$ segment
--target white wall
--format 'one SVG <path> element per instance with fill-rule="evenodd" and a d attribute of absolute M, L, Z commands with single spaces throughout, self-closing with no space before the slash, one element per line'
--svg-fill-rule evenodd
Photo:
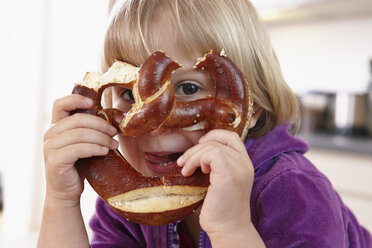
<path fill-rule="evenodd" d="M 15 240 L 25 236 L 29 232 L 31 215 L 33 175 L 36 153 L 39 149 L 39 137 L 37 137 L 38 100 L 40 96 L 39 91 L 39 79 L 40 71 L 38 66 L 41 60 L 40 56 L 41 46 L 42 18 L 43 7 L 42 0 L 33 1 L 2 1 L 0 6 L 1 12 L 1 31 L 5 31 L 1 36 L 1 96 L 2 115 L 1 120 L 1 160 L 0 169 L 3 178 L 4 196 L 4 209 L 2 225 L 1 242 L 5 236 L 7 240 Z"/>
<path fill-rule="evenodd" d="M 283 73 L 287 81 L 296 92 L 305 92 L 309 90 L 350 91 L 352 92 L 365 90 L 367 83 L 370 78 L 369 73 L 369 61 L 372 57 L 372 16 L 361 18 L 342 18 L 326 20 L 317 20 L 302 22 L 291 23 L 273 24 L 268 25 L 269 30 L 274 48 L 276 51 L 282 66 Z"/>
<path fill-rule="evenodd" d="M 44 169 L 42 153 L 42 135 L 49 125 L 52 104 L 55 99 L 70 93 L 74 84 L 82 79 L 86 71 L 99 69 L 99 53 L 107 10 L 108 1 L 96 0 L 65 1 L 53 0 L 25 0 L 11 1 L 0 1 L 0 16 L 1 38 L 0 42 L 1 97 L 2 114 L 1 123 L 1 151 L 0 172 L 3 176 L 4 196 L 4 208 L 3 217 L 0 221 L 0 247 L 36 247 L 36 239 L 40 222 L 44 189 Z M 94 209 L 95 194 L 89 191 L 84 193 L 82 206 L 87 208 L 83 215 L 87 220 Z"/>
<path fill-rule="evenodd" d="M 48 22 L 46 35 L 45 60 L 43 65 L 44 71 L 43 86 L 45 94 L 43 98 L 44 102 L 42 112 L 42 125 L 41 129 L 45 130 L 49 127 L 51 110 L 52 105 L 55 99 L 70 94 L 75 83 L 82 81 L 84 76 L 87 71 L 96 71 L 100 69 L 100 62 L 101 48 L 106 19 L 108 11 L 108 1 L 96 0 L 81 0 L 77 1 L 71 0 L 66 1 L 54 0 L 49 0 L 50 4 L 48 14 Z M 87 223 L 94 211 L 96 194 L 89 185 L 86 185 L 81 201 L 83 216 L 87 225 Z M 36 197 L 41 200 L 35 202 L 35 208 L 34 213 L 40 213 L 33 222 L 36 230 L 38 230 L 41 216 L 42 202 L 45 187 L 44 182 L 44 177 L 43 164 L 41 164 L 37 170 L 40 183 L 35 185 L 37 189 L 34 191 L 39 193 Z M 88 235 L 90 231 L 88 227 Z"/>

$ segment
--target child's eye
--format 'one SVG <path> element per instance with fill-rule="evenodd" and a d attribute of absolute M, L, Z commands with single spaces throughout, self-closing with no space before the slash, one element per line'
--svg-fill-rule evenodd
<path fill-rule="evenodd" d="M 183 84 L 182 87 L 183 92 L 187 95 L 195 94 L 195 93 L 199 91 L 199 87 L 193 84 L 189 83 L 185 84 Z"/>
<path fill-rule="evenodd" d="M 120 94 L 120 97 L 124 98 L 126 100 L 130 101 L 134 101 L 134 99 L 133 95 L 132 90 L 128 89 L 124 89 Z"/>
<path fill-rule="evenodd" d="M 179 85 L 176 88 L 176 93 L 180 94 L 181 95 L 192 95 L 200 91 L 200 87 L 193 83 L 183 83 Z"/>

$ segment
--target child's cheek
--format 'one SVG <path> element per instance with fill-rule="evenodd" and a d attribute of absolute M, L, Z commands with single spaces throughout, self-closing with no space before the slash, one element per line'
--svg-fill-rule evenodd
<path fill-rule="evenodd" d="M 138 138 L 131 137 L 122 135 L 118 135 L 117 140 L 118 138 L 119 144 L 119 149 L 121 153 L 132 166 L 134 168 L 138 171 L 138 172 L 143 173 L 143 169 L 141 165 L 141 158 L 143 158 L 142 152 L 138 146 Z"/>
<path fill-rule="evenodd" d="M 194 144 L 198 144 L 199 140 L 206 132 L 205 130 L 189 131 L 185 131 L 181 130 L 180 132 L 184 135 L 187 140 L 191 142 L 190 143 Z"/>

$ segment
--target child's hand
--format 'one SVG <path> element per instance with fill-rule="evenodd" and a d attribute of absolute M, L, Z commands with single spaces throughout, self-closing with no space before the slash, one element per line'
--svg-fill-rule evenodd
<path fill-rule="evenodd" d="M 204 173 L 210 173 L 210 185 L 205 199 L 202 208 L 200 216 L 200 223 L 202 227 L 208 234 L 211 239 L 213 235 L 226 237 L 230 233 L 248 229 L 252 227 L 250 216 L 250 196 L 253 183 L 254 169 L 250 159 L 242 142 L 237 134 L 230 131 L 222 130 L 212 130 L 200 139 L 199 143 L 185 152 L 178 162 L 180 166 L 183 166 L 182 173 L 185 176 L 190 176 L 199 166 Z"/>
<path fill-rule="evenodd" d="M 118 146 L 118 142 L 112 138 L 116 133 L 116 129 L 103 119 L 92 115 L 84 114 L 78 114 L 70 115 L 70 111 L 78 109 L 89 109 L 94 103 L 89 99 L 79 95 L 70 95 L 54 101 L 52 117 L 52 125 L 44 135 L 44 155 L 47 185 L 46 190 L 46 199 L 51 200 L 56 200 L 60 203 L 67 204 L 78 204 L 83 188 L 83 180 L 79 175 L 73 164 L 80 158 L 104 155 L 108 153 L 108 149 L 116 149 Z"/>

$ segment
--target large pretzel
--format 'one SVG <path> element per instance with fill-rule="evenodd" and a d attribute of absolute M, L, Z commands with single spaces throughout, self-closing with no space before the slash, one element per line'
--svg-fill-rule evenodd
<path fill-rule="evenodd" d="M 237 131 L 242 140 L 246 137 L 252 113 L 253 102 L 249 87 L 241 72 L 227 56 L 213 51 L 207 54 L 193 67 L 197 70 L 203 70 L 209 72 L 216 87 L 216 93 L 214 97 L 205 98 L 190 102 L 177 102 L 169 79 L 173 71 L 181 66 L 160 51 L 156 51 L 138 68 L 124 62 L 116 61 L 103 76 L 95 73 L 89 73 L 84 77 L 84 82 L 75 85 L 73 93 L 87 96 L 95 102 L 94 107 L 84 112 L 103 117 L 119 129 L 124 135 L 135 136 L 141 135 L 160 127 L 165 128 L 182 128 L 186 130 L 193 130 L 221 128 Z M 179 167 L 164 177 L 146 177 L 137 172 L 125 159 L 118 150 L 111 151 L 105 156 L 80 159 L 76 162 L 79 173 L 85 177 L 93 188 L 117 213 L 134 222 L 146 225 L 162 225 L 170 223 L 185 217 L 197 208 L 203 202 L 209 183 L 209 176 L 198 170 L 190 177 L 182 177 Z M 126 114 L 117 109 L 103 109 L 101 105 L 101 97 L 105 88 L 118 85 L 132 90 L 135 102 L 130 110 Z"/>

